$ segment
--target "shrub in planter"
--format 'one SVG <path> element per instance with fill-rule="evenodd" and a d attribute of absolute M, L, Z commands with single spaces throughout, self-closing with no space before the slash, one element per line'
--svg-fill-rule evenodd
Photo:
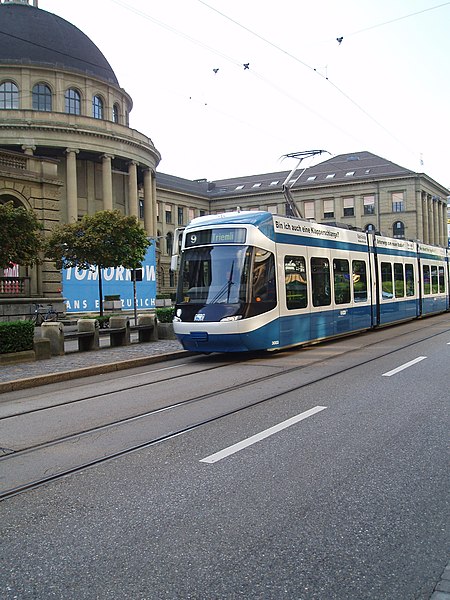
<path fill-rule="evenodd" d="M 173 307 L 163 307 L 159 308 L 155 308 L 157 309 L 155 311 L 157 319 L 160 323 L 172 323 L 174 316 L 175 308 Z"/>
<path fill-rule="evenodd" d="M 19 352 L 33 349 L 34 329 L 34 323 L 30 321 L 12 321 L 8 322 L 0 322 L 0 354 Z"/>

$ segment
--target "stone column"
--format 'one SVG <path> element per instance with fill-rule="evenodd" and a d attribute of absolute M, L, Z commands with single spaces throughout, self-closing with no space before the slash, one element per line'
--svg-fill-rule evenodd
<path fill-rule="evenodd" d="M 434 208 L 434 203 L 430 195 L 428 195 L 429 215 L 429 243 L 433 245 L 435 243 L 434 236 L 435 229 Z"/>
<path fill-rule="evenodd" d="M 76 154 L 78 154 L 79 150 L 67 148 L 66 151 L 66 183 L 67 205 L 67 222 L 70 223 L 78 221 L 78 209 L 77 186 Z"/>
<path fill-rule="evenodd" d="M 129 177 L 128 182 L 129 209 L 129 214 L 138 218 L 139 216 L 138 194 L 137 179 L 137 163 L 133 161 L 129 163 L 128 168 Z"/>
<path fill-rule="evenodd" d="M 447 205 L 445 199 L 441 204 L 441 245 L 445 247 L 449 246 L 448 245 L 447 222 Z"/>
<path fill-rule="evenodd" d="M 112 172 L 111 163 L 113 156 L 106 154 L 102 156 L 102 184 L 103 204 L 104 210 L 113 210 L 112 180 Z"/>
<path fill-rule="evenodd" d="M 152 176 L 152 172 L 149 168 L 144 171 L 144 227 L 147 233 L 151 237 L 156 237 L 155 224 L 156 222 L 154 218 L 154 205 L 155 203 L 153 195 Z"/>
<path fill-rule="evenodd" d="M 436 245 L 440 245 L 440 217 L 438 209 L 438 201 L 435 197 L 433 200 L 433 205 L 434 227 L 434 242 L 432 242 Z"/>
<path fill-rule="evenodd" d="M 416 195 L 416 239 L 423 240 L 423 211 L 422 192 L 418 191 Z"/>
<path fill-rule="evenodd" d="M 429 218 L 428 203 L 427 194 L 424 192 L 422 192 L 423 219 L 423 233 L 422 238 L 424 243 L 429 243 L 428 226 L 429 228 Z"/>

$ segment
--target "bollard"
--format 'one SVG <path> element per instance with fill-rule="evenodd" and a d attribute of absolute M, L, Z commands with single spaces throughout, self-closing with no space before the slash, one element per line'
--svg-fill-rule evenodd
<path fill-rule="evenodd" d="M 139 342 L 147 342 L 158 341 L 157 325 L 156 320 L 156 316 L 153 314 L 139 314 L 137 317 L 138 332 L 138 336 Z"/>
<path fill-rule="evenodd" d="M 79 351 L 84 351 L 99 350 L 99 325 L 97 319 L 80 319 L 77 321 L 78 341 L 78 347 Z"/>
<path fill-rule="evenodd" d="M 62 323 L 56 322 L 44 322 L 41 326 L 41 337 L 50 340 L 50 351 L 52 356 L 57 356 L 64 355 L 64 332 Z"/>
<path fill-rule="evenodd" d="M 125 316 L 113 316 L 109 318 L 110 339 L 110 343 L 111 347 L 127 345 L 131 344 L 130 331 L 130 324 L 129 319 Z"/>

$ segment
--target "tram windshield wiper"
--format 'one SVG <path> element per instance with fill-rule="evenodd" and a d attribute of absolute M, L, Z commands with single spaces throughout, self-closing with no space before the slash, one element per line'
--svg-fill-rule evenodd
<path fill-rule="evenodd" d="M 230 273 L 227 281 L 217 293 L 209 303 L 213 304 L 214 303 L 218 302 L 219 300 L 226 291 L 227 293 L 227 303 L 229 303 L 231 290 L 231 286 L 235 283 L 232 281 L 234 268 L 234 261 L 233 259 L 231 266 Z"/>

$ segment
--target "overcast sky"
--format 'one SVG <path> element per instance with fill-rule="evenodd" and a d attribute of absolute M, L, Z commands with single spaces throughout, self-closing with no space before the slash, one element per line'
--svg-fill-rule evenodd
<path fill-rule="evenodd" d="M 150 137 L 162 156 L 158 171 L 190 179 L 205 178 L 209 180 L 291 169 L 296 163 L 291 159 L 279 160 L 283 154 L 322 148 L 332 155 L 366 150 L 418 172 L 424 172 L 444 186 L 450 187 L 450 0 L 279 0 L 275 3 L 262 0 L 39 0 L 39 8 L 57 14 L 82 30 L 99 47 L 111 65 L 121 85 L 134 100 L 129 126 Z"/>

